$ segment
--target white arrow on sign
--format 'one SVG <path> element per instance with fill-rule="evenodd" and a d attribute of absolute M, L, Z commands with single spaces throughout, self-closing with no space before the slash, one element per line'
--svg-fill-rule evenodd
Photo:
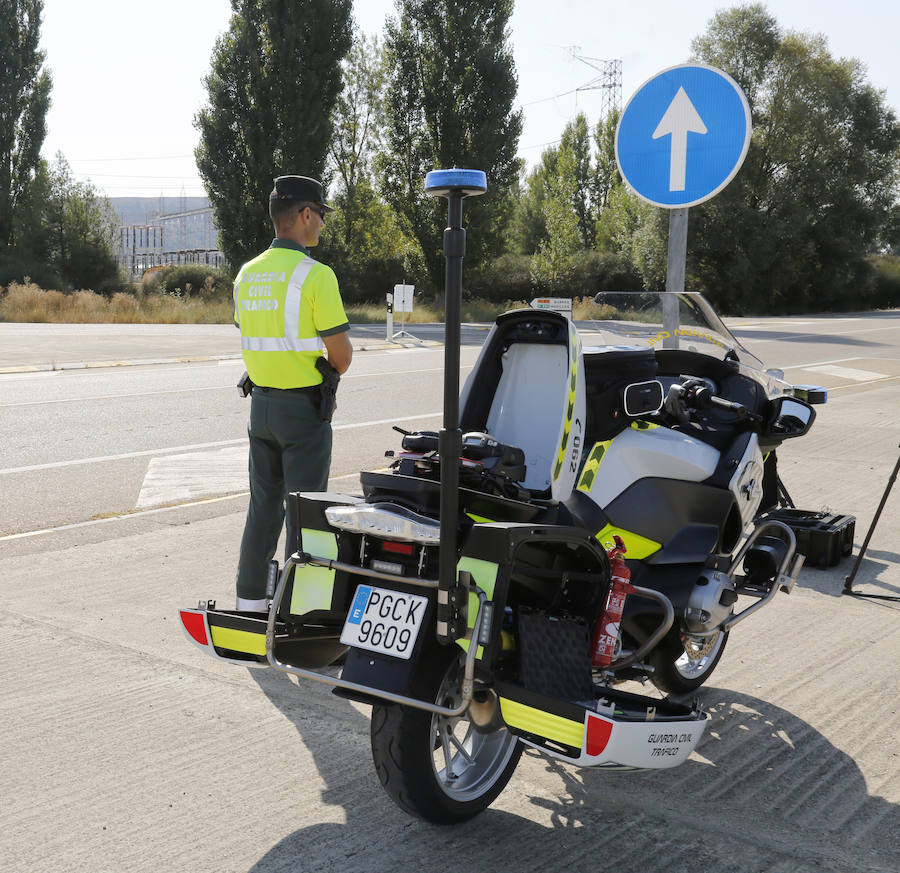
<path fill-rule="evenodd" d="M 670 151 L 670 170 L 669 191 L 685 191 L 687 155 L 687 133 L 692 132 L 702 134 L 707 134 L 707 128 L 682 86 L 678 91 L 663 116 L 652 136 L 653 140 L 671 134 Z"/>

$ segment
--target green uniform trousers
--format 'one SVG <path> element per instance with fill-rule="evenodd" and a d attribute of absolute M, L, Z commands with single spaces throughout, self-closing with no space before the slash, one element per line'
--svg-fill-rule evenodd
<path fill-rule="evenodd" d="M 248 432 L 250 440 L 249 459 L 250 501 L 241 545 L 237 576 L 237 596 L 246 599 L 261 599 L 265 597 L 268 562 L 273 558 L 284 521 L 287 494 L 294 491 L 326 491 L 331 458 L 332 435 L 330 423 L 319 418 L 317 397 L 312 393 L 253 387 Z M 296 549 L 297 532 L 288 522 L 285 558 Z"/>

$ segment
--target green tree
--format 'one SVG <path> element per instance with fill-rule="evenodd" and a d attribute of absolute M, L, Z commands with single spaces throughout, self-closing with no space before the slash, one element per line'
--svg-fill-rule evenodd
<path fill-rule="evenodd" d="M 43 203 L 43 223 L 46 234 L 46 259 L 62 280 L 64 288 L 72 290 L 87 289 L 101 292 L 119 289 L 122 282 L 115 255 L 115 250 L 119 221 L 108 199 L 89 182 L 79 182 L 74 179 L 69 166 L 62 154 L 58 153 L 49 170 L 46 197 Z"/>
<path fill-rule="evenodd" d="M 343 90 L 337 101 L 333 117 L 333 134 L 329 149 L 329 173 L 334 183 L 333 204 L 336 210 L 330 215 L 317 252 L 339 274 L 343 298 L 348 302 L 384 301 L 384 293 L 406 277 L 421 274 L 422 266 L 417 244 L 402 232 L 396 214 L 380 195 L 375 186 L 373 162 L 381 144 L 385 77 L 382 48 L 377 39 L 368 38 L 355 29 L 353 48 L 342 64 Z"/>
<path fill-rule="evenodd" d="M 422 275 L 425 269 L 418 244 L 407 236 L 400 227 L 396 213 L 375 190 L 367 179 L 361 179 L 354 190 L 354 201 L 348 209 L 345 192 L 341 189 L 332 200 L 336 210 L 330 214 L 315 254 L 333 268 L 339 277 L 344 302 L 384 302 L 384 294 L 406 278 Z M 355 216 L 352 232 L 347 229 L 347 215 Z M 352 238 L 352 249 L 345 243 L 348 238 Z"/>
<path fill-rule="evenodd" d="M 21 210 L 30 208 L 32 191 L 41 166 L 40 152 L 46 133 L 46 114 L 50 104 L 51 76 L 42 67 L 46 55 L 39 48 L 43 0 L 0 0 L 0 259 L 16 244 L 16 216 Z"/>
<path fill-rule="evenodd" d="M 594 131 L 594 135 L 597 151 L 596 162 L 594 171 L 593 194 L 598 214 L 608 207 L 611 194 L 615 187 L 623 184 L 619 173 L 615 155 L 615 139 L 616 131 L 621 114 L 619 110 L 614 109 L 609 112 L 605 118 L 599 120 Z"/>
<path fill-rule="evenodd" d="M 857 60 L 833 59 L 822 36 L 784 32 L 761 4 L 753 4 L 719 12 L 692 46 L 695 59 L 719 67 L 734 77 L 748 96 L 753 120 L 753 136 L 745 164 L 730 185 L 715 198 L 691 210 L 687 266 L 689 283 L 705 293 L 726 312 L 816 310 L 865 305 L 875 283 L 866 256 L 888 241 L 895 225 L 900 154 L 900 126 L 893 111 L 886 107 L 884 95 L 866 82 L 862 65 Z"/>
<path fill-rule="evenodd" d="M 209 100 L 194 120 L 201 137 L 196 153 L 198 169 L 212 204 L 220 236 L 220 243 L 228 261 L 234 268 L 253 256 L 271 240 L 271 225 L 268 215 L 268 198 L 275 176 L 293 173 L 322 178 L 332 131 L 331 116 L 341 88 L 341 61 L 351 48 L 351 0 L 232 0 L 232 16 L 228 31 L 219 38 L 214 49 L 210 72 L 204 80 Z"/>
<path fill-rule="evenodd" d="M 576 253 L 583 249 L 579 217 L 572 204 L 578 199 L 577 158 L 570 145 L 564 142 L 559 149 L 556 164 L 556 173 L 548 178 L 545 214 L 547 238 L 541 242 L 532 260 L 531 271 L 532 280 L 537 287 L 552 292 L 565 293 L 574 273 Z"/>
<path fill-rule="evenodd" d="M 500 252 L 511 205 L 509 193 L 517 179 L 519 164 L 516 154 L 522 122 L 521 112 L 512 110 L 517 86 L 508 28 L 513 0 L 397 0 L 397 18 L 388 20 L 385 44 L 388 77 L 385 148 L 380 161 L 384 195 L 421 247 L 434 287 L 442 287 L 444 264 L 440 239 L 446 220 L 446 203 L 424 195 L 424 174 L 435 168 L 465 167 L 484 170 L 488 179 L 488 194 L 471 200 L 466 206 L 467 262 L 476 267 Z"/>
<path fill-rule="evenodd" d="M 567 124 L 561 137 L 561 149 L 567 149 L 571 156 L 571 173 L 574 189 L 572 196 L 572 207 L 575 212 L 583 249 L 594 247 L 594 206 L 590 134 L 586 116 L 580 112 L 574 120 Z"/>
<path fill-rule="evenodd" d="M 557 146 L 550 146 L 542 152 L 540 162 L 525 177 L 522 183 L 517 187 L 510 227 L 511 247 L 517 252 L 528 255 L 534 254 L 547 238 L 546 205 L 549 181 L 556 176 L 559 150 Z"/>
<path fill-rule="evenodd" d="M 597 171 L 592 161 L 590 136 L 586 116 L 580 114 L 564 128 L 559 146 L 550 146 L 543 151 L 540 162 L 526 177 L 515 201 L 510 231 L 510 246 L 519 253 L 532 254 L 548 239 L 546 210 L 549 186 L 554 185 L 558 190 L 559 184 L 553 182 L 559 171 L 558 161 L 561 148 L 567 148 L 573 161 L 567 163 L 570 168 L 572 190 L 570 207 L 576 216 L 582 249 L 593 249 L 595 244 L 595 224 L 599 206 L 597 194 Z"/>
<path fill-rule="evenodd" d="M 380 120 L 382 113 L 385 80 L 381 46 L 376 38 L 370 39 L 356 29 L 352 49 L 342 65 L 343 89 L 336 102 L 333 118 L 333 134 L 329 148 L 330 164 L 333 168 L 342 215 L 342 242 L 351 253 L 357 249 L 358 236 L 364 232 L 361 222 L 365 208 L 372 201 L 372 161 L 380 143 Z"/>

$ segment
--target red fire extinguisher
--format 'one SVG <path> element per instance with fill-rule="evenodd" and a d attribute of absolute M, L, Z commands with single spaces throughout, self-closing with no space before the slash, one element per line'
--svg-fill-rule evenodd
<path fill-rule="evenodd" d="M 622 557 L 627 550 L 621 536 L 615 535 L 613 548 L 608 551 L 611 564 L 611 576 L 609 589 L 603 611 L 595 627 L 591 644 L 591 659 L 593 667 L 604 668 L 611 664 L 619 634 L 619 628 L 627 595 L 636 591 L 630 583 L 630 571 Z"/>

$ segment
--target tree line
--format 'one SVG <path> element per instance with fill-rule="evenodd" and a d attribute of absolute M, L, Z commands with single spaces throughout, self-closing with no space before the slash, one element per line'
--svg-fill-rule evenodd
<path fill-rule="evenodd" d="M 398 0 L 380 35 L 368 38 L 354 25 L 351 0 L 232 0 L 231 23 L 216 43 L 205 83 L 208 98 L 197 114 L 197 165 L 212 204 L 223 250 L 233 270 L 267 246 L 272 237 L 266 202 L 275 175 L 297 173 L 323 178 L 335 206 L 315 255 L 335 267 L 346 301 L 378 300 L 396 283 L 411 282 L 427 294 L 438 295 L 443 285 L 442 230 L 446 222 L 443 201 L 425 197 L 423 181 L 429 169 L 459 166 L 485 170 L 490 191 L 467 206 L 466 294 L 502 301 L 544 294 L 586 296 L 604 289 L 664 289 L 669 214 L 630 194 L 617 171 L 614 148 L 617 113 L 592 121 L 578 114 L 530 168 L 517 155 L 522 122 L 509 28 L 513 0 Z M 834 59 L 823 36 L 784 30 L 762 3 L 720 10 L 691 44 L 691 60 L 721 68 L 737 81 L 749 100 L 754 129 L 747 157 L 735 179 L 717 197 L 690 209 L 686 287 L 701 291 L 725 313 L 818 311 L 900 305 L 900 123 L 857 59 Z M 93 189 L 67 180 L 64 158 L 48 169 L 38 159 L 50 84 L 35 37 L 17 87 L 8 75 L 15 46 L 28 45 L 41 0 L 5 0 L 0 10 L 15 10 L 20 33 L 0 42 L 0 113 L 20 106 L 14 134 L 0 141 L 0 168 L 13 167 L 10 178 L 0 178 L 0 276 L 28 240 L 45 239 L 31 230 L 49 226 L 50 179 L 56 174 L 57 202 L 101 202 Z M 33 248 L 32 256 L 62 276 L 67 267 L 58 234 Z"/>
<path fill-rule="evenodd" d="M 50 164 L 39 156 L 46 134 L 46 114 L 49 107 L 52 84 L 50 73 L 43 67 L 45 54 L 39 47 L 43 0 L 1 0 L 0 5 L 0 286 L 28 277 L 44 287 L 69 290 L 82 289 L 111 290 L 122 285 L 114 253 L 118 220 L 108 200 L 90 183 L 76 181 L 62 153 Z"/>

